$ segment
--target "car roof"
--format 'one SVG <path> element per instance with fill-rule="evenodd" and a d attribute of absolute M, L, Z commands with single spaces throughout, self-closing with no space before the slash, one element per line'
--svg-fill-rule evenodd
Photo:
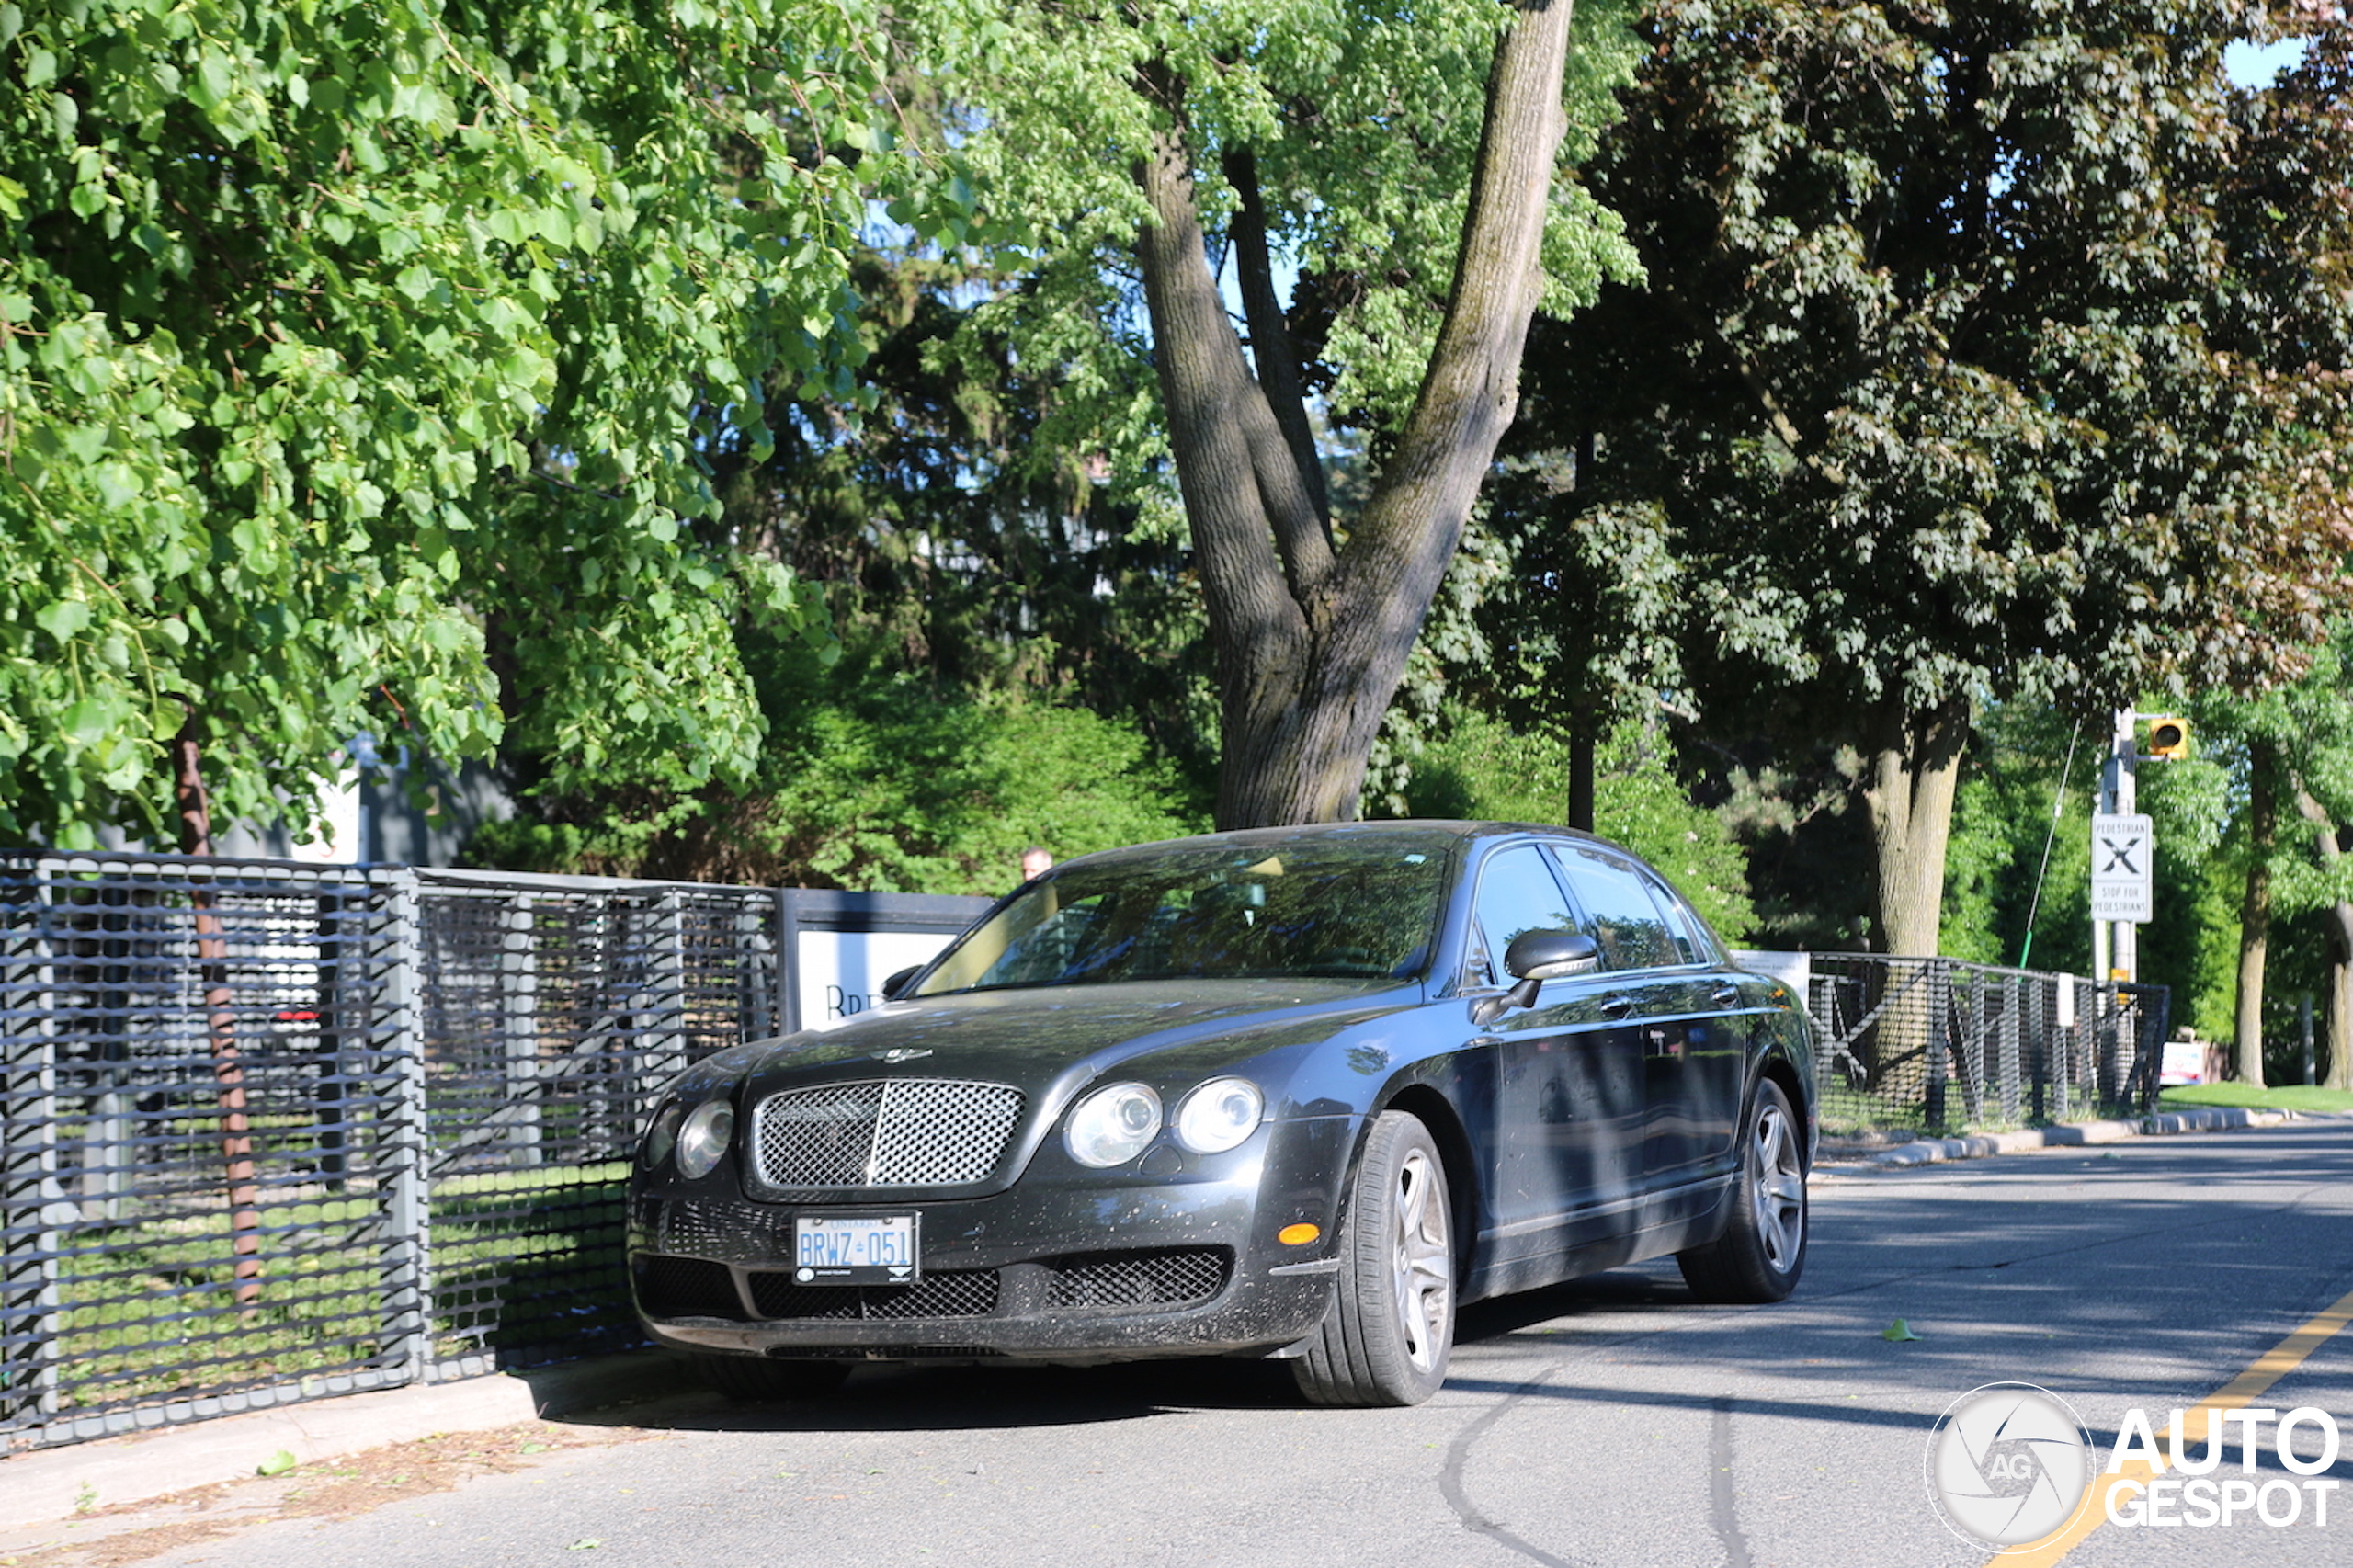
<path fill-rule="evenodd" d="M 1075 858 L 1063 864 L 1106 864 L 1175 849 L 1264 848 L 1317 839 L 1388 840 L 1403 846 L 1451 848 L 1465 842 L 1497 837 L 1536 835 L 1610 844 L 1596 835 L 1557 825 L 1488 820 L 1423 819 L 1383 819 L 1346 823 L 1326 823 L 1237 830 L 1158 841 L 1100 851 Z"/>

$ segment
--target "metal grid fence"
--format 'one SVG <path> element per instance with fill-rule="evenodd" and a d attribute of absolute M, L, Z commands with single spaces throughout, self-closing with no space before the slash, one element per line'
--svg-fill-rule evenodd
<path fill-rule="evenodd" d="M 2087 1115 L 2145 1112 L 2154 1108 L 2163 1045 L 2169 1029 L 2169 991 L 2165 986 L 2097 983 L 2078 977 L 1975 965 L 1942 959 L 1818 952 L 1811 956 L 1808 1003 L 1816 1031 L 1817 1072 L 1825 1126 L 1942 1131 L 1951 1127 L 2061 1121 Z"/>
<path fill-rule="evenodd" d="M 63 1441 L 311 1397 L 522 1365 L 636 1343 L 620 1262 L 626 1165 L 636 1128 L 662 1083 L 693 1059 L 777 1029 L 779 896 L 771 890 L 124 855 L 0 855 L 0 1432 L 10 1448 Z"/>

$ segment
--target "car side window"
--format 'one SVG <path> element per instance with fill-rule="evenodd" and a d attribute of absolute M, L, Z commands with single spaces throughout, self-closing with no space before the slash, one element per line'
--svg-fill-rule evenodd
<path fill-rule="evenodd" d="M 1531 845 L 1507 848 L 1489 858 L 1482 870 L 1475 903 L 1467 982 L 1472 984 L 1499 985 L 1511 983 L 1502 965 L 1511 939 L 1526 931 L 1542 929 L 1586 930 L 1586 923 L 1577 916 L 1540 852 Z"/>
<path fill-rule="evenodd" d="M 1665 917 L 1669 935 L 1680 955 L 1679 962 L 1694 965 L 1711 961 L 1713 955 L 1695 915 L 1682 898 L 1654 877 L 1645 874 L 1641 879 Z"/>
<path fill-rule="evenodd" d="M 1667 967 L 1695 961 L 1685 955 L 1690 945 L 1677 942 L 1660 906 L 1632 865 L 1583 844 L 1552 846 L 1565 878 L 1592 919 L 1592 933 L 1601 951 L 1605 967 L 1612 971 Z"/>

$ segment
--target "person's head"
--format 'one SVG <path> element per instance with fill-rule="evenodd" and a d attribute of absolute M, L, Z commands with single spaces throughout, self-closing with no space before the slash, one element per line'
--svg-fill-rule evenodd
<path fill-rule="evenodd" d="M 1019 861 L 1023 881 L 1033 880 L 1053 866 L 1053 857 L 1043 846 L 1033 845 L 1022 851 Z"/>

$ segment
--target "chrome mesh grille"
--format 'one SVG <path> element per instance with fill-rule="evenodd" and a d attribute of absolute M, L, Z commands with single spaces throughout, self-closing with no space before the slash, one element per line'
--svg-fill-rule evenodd
<path fill-rule="evenodd" d="M 983 1180 L 995 1168 L 1019 1119 L 1025 1096 L 1010 1086 L 957 1080 L 890 1079 L 843 1083 L 780 1092 L 761 1102 L 756 1115 L 756 1149 L 760 1177 L 771 1187 L 805 1188 L 957 1185 Z"/>

